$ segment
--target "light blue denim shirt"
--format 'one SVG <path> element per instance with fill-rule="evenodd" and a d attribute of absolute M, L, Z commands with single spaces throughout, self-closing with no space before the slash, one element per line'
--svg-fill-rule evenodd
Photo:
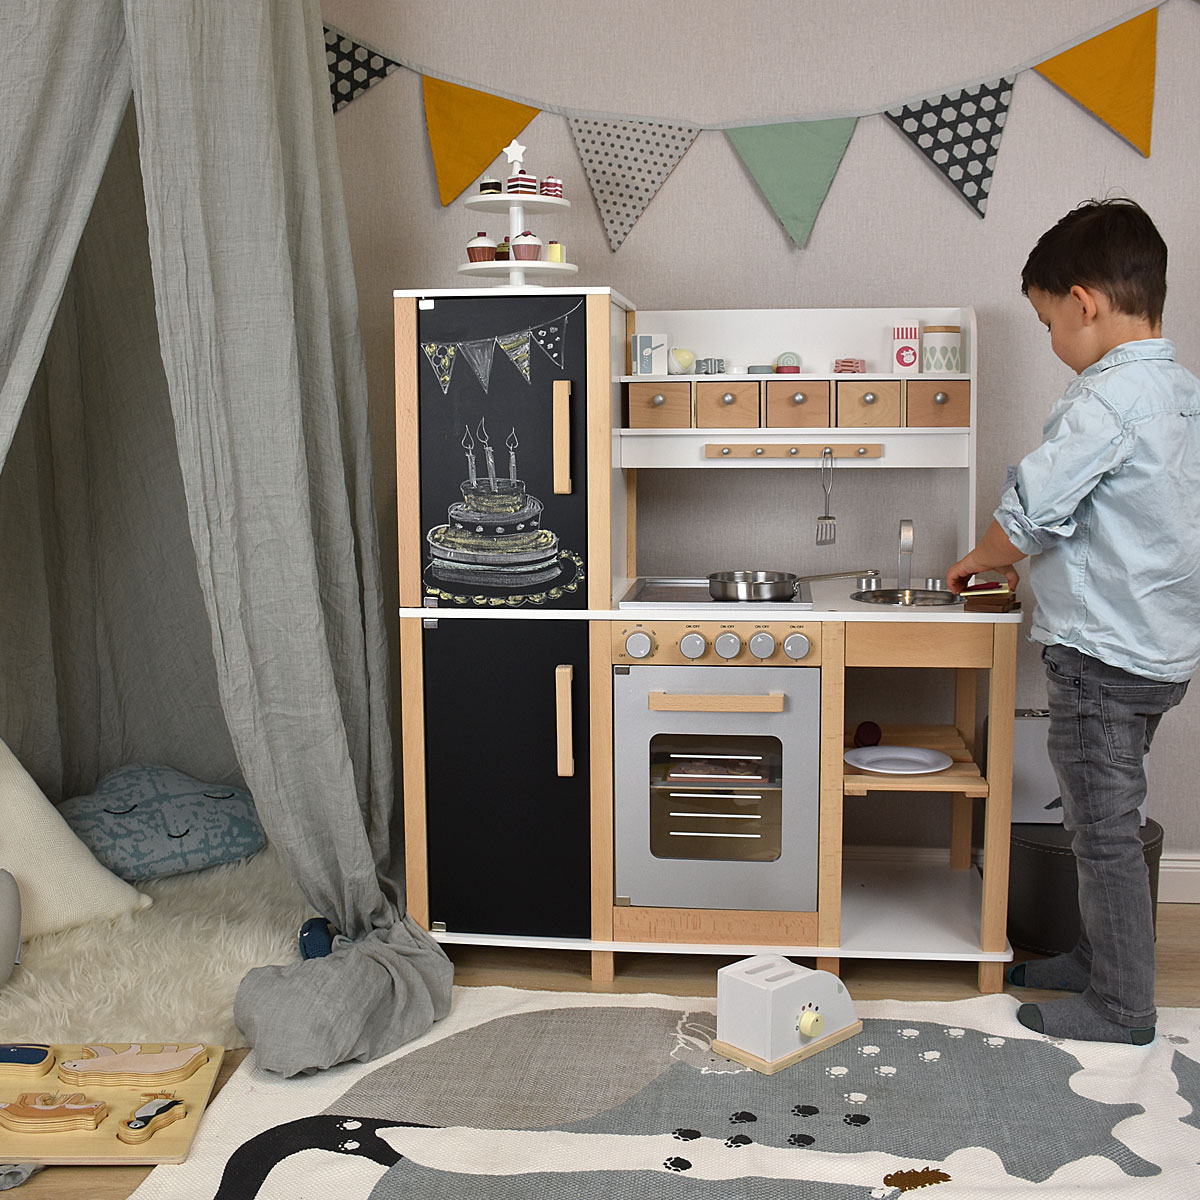
<path fill-rule="evenodd" d="M 1030 556 L 1029 580 L 1036 599 L 1029 637 L 1035 642 L 1066 645 L 1134 674 L 1161 681 L 1186 681 L 1200 668 L 1200 381 L 1175 361 L 1173 343 L 1163 338 L 1124 342 L 1077 376 L 1048 414 L 1043 443 L 1012 469 L 995 518 L 1015 546 Z"/>

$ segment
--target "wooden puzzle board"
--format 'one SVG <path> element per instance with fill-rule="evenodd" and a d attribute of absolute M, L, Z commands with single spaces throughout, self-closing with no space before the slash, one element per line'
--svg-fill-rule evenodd
<path fill-rule="evenodd" d="M 61 1099 L 83 1092 L 89 1100 L 103 1100 L 108 1107 L 105 1116 L 94 1130 L 76 1129 L 58 1132 L 18 1132 L 0 1125 L 0 1160 L 7 1162 L 36 1162 L 43 1165 L 147 1165 L 182 1163 L 186 1159 L 193 1138 L 210 1096 L 225 1052 L 222 1046 L 204 1045 L 209 1060 L 192 1075 L 181 1082 L 160 1084 L 152 1076 L 137 1085 L 103 1086 L 91 1083 L 80 1087 L 59 1078 L 59 1064 L 87 1057 L 84 1046 L 76 1044 L 50 1044 L 56 1063 L 41 1076 L 0 1066 L 0 1102 L 15 1102 L 23 1094 L 48 1093 Z M 117 1138 L 118 1126 L 147 1101 L 147 1097 L 164 1093 L 185 1103 L 186 1115 L 157 1129 L 141 1144 L 130 1144 Z M 141 1043 L 145 1052 L 161 1051 L 163 1043 Z M 118 1053 L 129 1048 L 130 1043 L 110 1043 L 106 1045 Z"/>

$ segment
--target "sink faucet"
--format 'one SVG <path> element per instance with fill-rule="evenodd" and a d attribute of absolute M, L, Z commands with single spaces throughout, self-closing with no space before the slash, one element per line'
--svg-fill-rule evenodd
<path fill-rule="evenodd" d="M 898 569 L 898 589 L 905 592 L 911 588 L 911 567 L 914 542 L 914 525 L 912 519 L 901 519 L 899 527 Z"/>

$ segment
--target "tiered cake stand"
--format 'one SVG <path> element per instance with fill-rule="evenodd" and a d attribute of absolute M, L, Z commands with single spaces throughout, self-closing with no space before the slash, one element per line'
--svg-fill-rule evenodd
<path fill-rule="evenodd" d="M 510 245 L 526 228 L 526 213 L 543 214 L 570 208 L 570 202 L 562 198 L 530 194 L 492 193 L 465 197 L 464 204 L 468 209 L 490 213 L 508 212 Z M 509 285 L 520 286 L 527 282 L 527 276 L 546 276 L 575 274 L 578 270 L 577 265 L 570 263 L 510 258 L 506 261 L 470 262 L 459 264 L 458 269 L 461 274 L 494 277 L 508 277 Z"/>

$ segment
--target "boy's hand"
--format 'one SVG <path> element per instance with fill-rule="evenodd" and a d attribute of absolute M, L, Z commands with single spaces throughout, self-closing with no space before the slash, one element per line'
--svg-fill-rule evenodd
<path fill-rule="evenodd" d="M 984 571 L 994 571 L 1003 575 L 1014 593 L 1019 582 L 1019 575 L 1013 564 L 1024 556 L 1013 545 L 999 524 L 994 519 L 979 544 L 964 557 L 949 568 L 946 573 L 947 588 L 957 594 L 961 594 L 973 576 Z"/>

